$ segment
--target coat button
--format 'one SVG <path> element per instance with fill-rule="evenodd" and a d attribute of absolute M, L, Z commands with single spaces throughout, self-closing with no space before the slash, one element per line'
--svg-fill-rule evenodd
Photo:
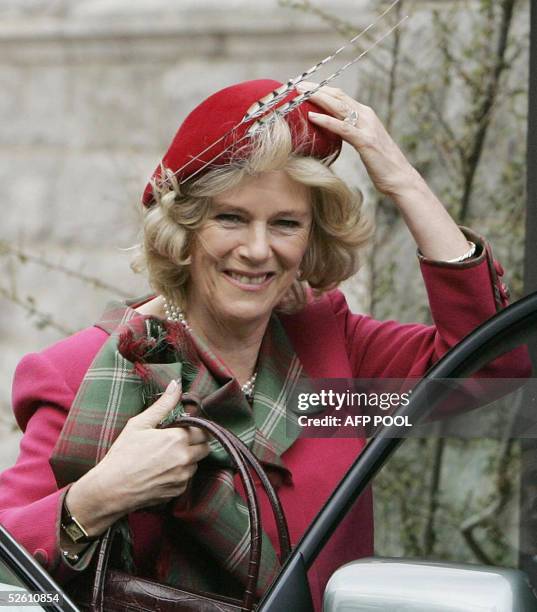
<path fill-rule="evenodd" d="M 503 276 L 504 274 L 504 269 L 502 265 L 497 261 L 494 261 L 494 265 L 496 272 L 498 275 L 499 276 Z"/>
<path fill-rule="evenodd" d="M 38 548 L 33 552 L 33 556 L 37 562 L 41 565 L 46 569 L 48 565 L 48 561 L 49 561 L 47 552 L 43 549 L 42 548 Z"/>

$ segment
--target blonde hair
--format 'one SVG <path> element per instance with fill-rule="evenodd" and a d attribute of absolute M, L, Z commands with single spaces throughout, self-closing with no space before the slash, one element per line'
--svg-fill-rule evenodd
<path fill-rule="evenodd" d="M 251 138 L 249 143 L 233 154 L 229 164 L 209 170 L 199 177 L 180 185 L 170 169 L 162 168 L 161 178 L 152 182 L 154 203 L 143 211 L 142 241 L 131 267 L 136 272 L 146 271 L 151 288 L 184 308 L 189 277 L 190 254 L 196 233 L 203 225 L 208 215 L 212 198 L 239 185 L 246 179 L 266 172 L 282 170 L 293 180 L 309 188 L 312 210 L 312 226 L 309 243 L 301 265 L 301 277 L 294 282 L 277 309 L 287 312 L 299 311 L 306 302 L 306 290 L 309 285 L 317 296 L 335 287 L 355 273 L 360 265 L 359 252 L 369 239 L 372 232 L 372 222 L 363 215 L 363 199 L 360 192 L 352 190 L 328 168 L 329 159 L 321 161 L 295 153 L 304 146 L 306 129 L 298 139 L 303 144 L 294 146 L 288 123 L 279 115 L 272 115 Z"/>

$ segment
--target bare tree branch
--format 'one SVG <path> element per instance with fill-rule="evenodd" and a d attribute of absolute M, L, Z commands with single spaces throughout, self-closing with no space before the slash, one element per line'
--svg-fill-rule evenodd
<path fill-rule="evenodd" d="M 433 554 L 436 539 L 436 533 L 435 524 L 436 514 L 439 506 L 440 484 L 445 448 L 445 438 L 440 437 L 441 429 L 441 423 L 437 431 L 438 437 L 433 440 L 433 468 L 429 485 L 427 518 L 423 534 L 423 551 L 426 556 Z"/>
<path fill-rule="evenodd" d="M 474 534 L 476 528 L 485 525 L 500 512 L 504 509 L 510 498 L 512 489 L 508 477 L 506 473 L 513 447 L 513 438 L 507 438 L 503 440 L 502 447 L 497 460 L 497 468 L 496 485 L 497 497 L 486 507 L 463 522 L 460 528 L 461 534 L 479 562 L 488 565 L 495 565 L 494 561 L 484 550 L 477 540 Z"/>
<path fill-rule="evenodd" d="M 388 132 L 392 130 L 395 108 L 395 96 L 398 80 L 399 57 L 401 50 L 401 31 L 395 30 L 394 42 L 391 48 L 390 64 L 388 86 L 388 98 L 385 121 Z M 374 311 L 377 294 L 377 280 L 378 272 L 375 263 L 376 259 L 375 252 L 379 245 L 385 241 L 377 234 L 371 246 L 371 257 L 370 294 L 370 310 Z M 378 194 L 374 205 L 375 225 L 378 228 L 380 224 L 377 223 L 379 211 L 388 206 L 388 213 L 390 205 L 385 197 Z M 397 12 L 396 19 L 400 19 L 403 7 L 403 0 L 397 6 Z"/>
<path fill-rule="evenodd" d="M 316 16 L 334 30 L 340 34 L 346 39 L 350 39 L 364 28 L 356 26 L 326 11 L 315 5 L 309 0 L 279 0 L 279 5 L 283 7 L 302 11 Z M 368 54 L 365 59 L 372 65 L 385 74 L 388 72 L 387 67 L 372 54 Z M 367 32 L 363 38 L 364 42 L 371 42 L 375 40 L 375 36 Z M 356 41 L 355 46 L 359 51 L 363 51 L 365 46 Z"/>
<path fill-rule="evenodd" d="M 37 256 L 29 253 L 8 243 L 7 241 L 0 241 L 0 256 L 8 254 L 17 257 L 21 263 L 25 263 L 29 262 L 34 263 L 46 269 L 59 272 L 69 277 L 75 278 L 91 285 L 96 288 L 108 291 L 121 297 L 129 297 L 130 293 L 122 290 L 115 285 L 108 284 L 97 277 L 85 274 L 63 265 L 51 262 L 42 256 Z"/>
<path fill-rule="evenodd" d="M 501 7 L 502 18 L 500 24 L 498 40 L 492 74 L 489 80 L 483 100 L 477 110 L 475 119 L 477 124 L 477 129 L 474 135 L 473 142 L 465 161 L 465 171 L 463 193 L 460 206 L 459 219 L 462 224 L 467 218 L 474 185 L 474 180 L 483 150 L 485 140 L 490 123 L 491 113 L 495 103 L 499 87 L 500 78 L 506 67 L 505 57 L 510 29 L 512 23 L 513 11 L 516 0 L 502 0 Z"/>
<path fill-rule="evenodd" d="M 72 335 L 75 331 L 55 321 L 51 315 L 40 310 L 36 306 L 34 300 L 30 298 L 25 301 L 13 293 L 3 287 L 0 286 L 0 296 L 22 308 L 32 317 L 37 317 L 36 325 L 40 328 L 50 327 L 67 336 Z"/>
<path fill-rule="evenodd" d="M 443 115 L 428 85 L 425 85 L 424 91 L 430 103 L 429 111 L 430 111 L 444 132 L 450 145 L 458 152 L 461 165 L 458 169 L 460 172 L 465 156 L 465 151 L 451 126 Z"/>

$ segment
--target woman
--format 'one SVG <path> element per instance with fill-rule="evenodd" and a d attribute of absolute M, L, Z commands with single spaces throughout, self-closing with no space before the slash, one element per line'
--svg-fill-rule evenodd
<path fill-rule="evenodd" d="M 390 137 L 373 111 L 339 90 L 325 87 L 283 119 L 273 117 L 251 133 L 240 122 L 248 108 L 281 84 L 262 79 L 234 85 L 207 98 L 185 120 L 145 192 L 144 244 L 137 266 L 146 268 L 155 294 L 127 305 L 113 305 L 99 323 L 39 353 L 24 357 L 16 372 L 13 409 L 24 434 L 18 463 L 1 476 L 0 521 L 62 583 L 86 569 L 96 546 L 93 541 L 114 522 L 127 515 L 132 535 L 132 557 L 138 573 L 172 584 L 238 594 L 245 574 L 244 522 L 238 525 L 240 498 L 230 487 L 207 487 L 208 471 L 194 475 L 198 467 L 219 459 L 204 433 L 196 429 L 161 429 L 157 427 L 180 403 L 183 384 L 197 385 L 204 414 L 239 430 L 277 484 L 295 544 L 365 443 L 364 439 L 300 439 L 281 428 L 286 401 L 300 378 L 419 377 L 450 347 L 508 302 L 500 265 L 493 261 L 489 246 L 470 230 L 461 231 Z M 356 249 L 364 244 L 371 230 L 361 214 L 360 199 L 327 167 L 340 151 L 342 138 L 357 150 L 376 188 L 397 205 L 415 239 L 435 325 L 400 324 L 352 314 L 336 286 L 358 269 Z M 334 568 L 351 559 L 373 553 L 371 499 L 364 494 L 325 549 L 309 576 L 317 609 L 327 580 Z M 147 355 L 158 350 L 144 335 L 146 322 L 174 336 L 181 359 L 171 365 L 164 359 L 150 370 Z M 263 504 L 265 554 L 260 594 L 274 576 L 277 545 L 274 524 Z M 497 360 L 488 375 L 517 376 L 526 372 L 513 354 Z M 97 372 L 114 372 L 103 377 L 95 395 Z M 222 463 L 219 477 L 233 473 Z M 196 372 L 187 380 L 191 365 Z"/>

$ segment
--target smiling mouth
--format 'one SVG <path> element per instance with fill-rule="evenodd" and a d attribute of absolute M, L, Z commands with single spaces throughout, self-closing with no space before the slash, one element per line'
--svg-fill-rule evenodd
<path fill-rule="evenodd" d="M 235 272 L 229 271 L 223 272 L 230 278 L 239 283 L 246 285 L 250 285 L 254 286 L 261 285 L 267 281 L 270 278 L 274 276 L 273 272 L 266 273 L 258 275 L 246 275 Z"/>

